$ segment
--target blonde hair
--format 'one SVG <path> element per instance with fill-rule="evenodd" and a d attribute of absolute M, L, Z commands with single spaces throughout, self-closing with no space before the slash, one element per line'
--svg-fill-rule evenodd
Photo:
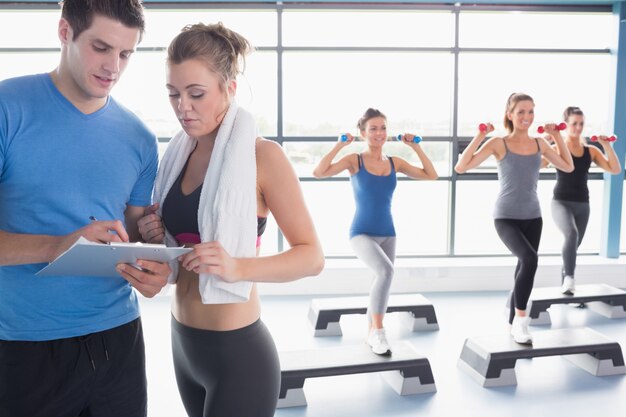
<path fill-rule="evenodd" d="M 524 93 L 514 93 L 509 96 L 507 102 L 504 117 L 504 124 L 506 128 L 509 132 L 513 132 L 514 128 L 513 126 L 513 122 L 508 118 L 508 114 L 512 112 L 515 108 L 518 103 L 522 101 L 531 101 L 534 105 L 534 101 L 532 97 Z"/>
<path fill-rule="evenodd" d="M 245 68 L 245 58 L 253 49 L 248 40 L 241 35 L 225 27 L 222 23 L 218 23 L 206 25 L 201 23 L 185 26 L 179 34 L 173 39 L 168 48 L 167 62 L 171 64 L 178 64 L 190 59 L 197 59 L 205 62 L 211 70 L 221 77 L 220 88 L 226 92 L 228 82 L 235 79 Z"/>

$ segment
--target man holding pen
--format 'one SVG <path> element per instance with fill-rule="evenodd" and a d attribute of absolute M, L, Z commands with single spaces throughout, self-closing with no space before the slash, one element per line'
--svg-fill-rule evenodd
<path fill-rule="evenodd" d="M 58 30 L 61 48 L 60 65 L 50 73 L 19 77 L 0 82 L 0 415 L 38 417 L 118 416 L 131 417 L 147 416 L 147 405 L 144 345 L 137 298 L 132 287 L 149 298 L 157 294 L 166 283 L 170 270 L 168 264 L 139 260 L 142 271 L 125 264 L 119 267 L 120 277 L 35 276 L 36 272 L 69 248 L 81 236 L 93 242 L 138 241 L 137 221 L 149 204 L 158 161 L 156 138 L 137 117 L 108 95 L 123 72 L 143 33 L 144 27 L 143 9 L 140 0 L 64 0 Z"/>

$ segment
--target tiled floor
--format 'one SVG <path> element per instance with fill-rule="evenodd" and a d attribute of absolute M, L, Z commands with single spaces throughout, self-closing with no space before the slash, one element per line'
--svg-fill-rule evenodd
<path fill-rule="evenodd" d="M 441 330 L 414 334 L 405 328 L 397 313 L 386 316 L 386 326 L 391 344 L 406 339 L 430 360 L 437 387 L 435 394 L 398 396 L 377 373 L 308 379 L 304 387 L 309 406 L 277 410 L 275 417 L 361 417 L 382 416 L 389 417 L 412 416 L 478 416 L 483 417 L 522 416 L 590 416 L 615 417 L 624 415 L 626 408 L 626 376 L 594 377 L 560 357 L 549 357 L 518 361 L 515 368 L 518 382 L 517 387 L 482 388 L 456 365 L 464 341 L 467 337 L 507 332 L 504 292 L 468 292 L 464 293 L 436 293 L 424 294 L 435 306 Z M 169 298 L 162 298 L 141 301 L 147 349 L 150 417 L 172 417 L 185 416 L 177 391 L 173 373 L 169 335 Z M 303 349 L 344 344 L 364 344 L 366 322 L 364 315 L 346 316 L 341 320 L 344 336 L 314 339 L 307 318 L 310 296 L 264 296 L 263 301 L 263 318 L 273 334 L 279 350 Z M 556 328 L 588 326 L 626 346 L 626 319 L 609 319 L 588 310 L 559 304 L 550 308 L 552 326 L 532 326 L 535 332 Z"/>

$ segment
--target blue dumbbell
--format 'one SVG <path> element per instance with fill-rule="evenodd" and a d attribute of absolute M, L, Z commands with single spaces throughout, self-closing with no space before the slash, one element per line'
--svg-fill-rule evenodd
<path fill-rule="evenodd" d="M 417 144 L 421 142 L 422 140 L 423 139 L 419 136 L 414 136 L 413 140 L 414 141 L 412 142 Z M 402 135 L 397 135 L 397 139 L 398 141 L 402 141 Z"/>
<path fill-rule="evenodd" d="M 347 135 L 343 134 L 342 136 L 341 134 L 341 142 L 347 142 L 348 139 Z"/>

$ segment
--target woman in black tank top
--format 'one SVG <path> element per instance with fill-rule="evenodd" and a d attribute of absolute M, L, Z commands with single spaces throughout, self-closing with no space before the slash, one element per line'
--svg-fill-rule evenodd
<path fill-rule="evenodd" d="M 584 127 L 584 115 L 581 109 L 577 107 L 569 107 L 565 109 L 563 117 L 568 126 L 565 141 L 573 159 L 574 165 L 574 171 L 567 173 L 557 169 L 556 174 L 557 180 L 553 193 L 552 214 L 556 224 L 564 236 L 562 251 L 563 259 L 561 293 L 573 296 L 575 289 L 574 273 L 575 273 L 577 250 L 583 239 L 589 219 L 590 210 L 589 199 L 589 192 L 587 184 L 588 172 L 592 162 L 607 172 L 617 174 L 622 170 L 616 154 L 606 136 L 598 136 L 598 142 L 604 151 L 601 151 L 598 147 L 585 145 L 581 135 Z M 544 167 L 548 162 L 544 160 Z"/>

